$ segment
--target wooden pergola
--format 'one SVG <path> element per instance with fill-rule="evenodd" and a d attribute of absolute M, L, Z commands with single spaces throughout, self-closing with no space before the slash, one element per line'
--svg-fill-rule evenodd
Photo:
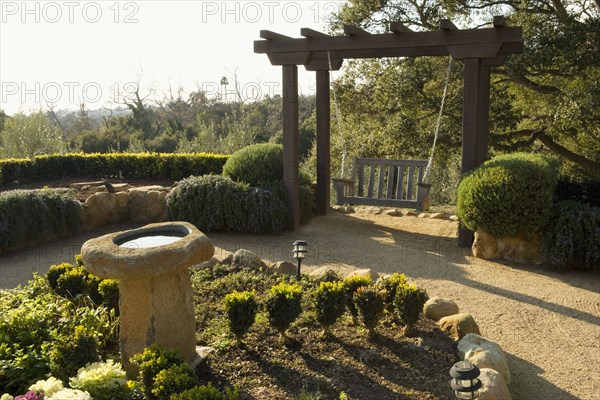
<path fill-rule="evenodd" d="M 302 65 L 309 71 L 316 71 L 317 163 L 317 181 L 316 196 L 318 214 L 326 214 L 329 207 L 330 195 L 330 70 L 340 70 L 344 59 L 431 56 L 449 56 L 464 63 L 464 93 L 462 143 L 462 173 L 471 170 L 485 161 L 488 154 L 490 73 L 490 67 L 503 65 L 509 54 L 521 53 L 523 49 L 522 27 L 506 27 L 504 16 L 495 16 L 492 28 L 459 30 L 450 20 L 441 20 L 439 31 L 415 32 L 398 23 L 391 23 L 390 33 L 372 34 L 354 26 L 344 26 L 344 36 L 332 36 L 307 28 L 300 29 L 302 38 L 293 38 L 266 30 L 259 31 L 262 39 L 254 42 L 254 53 L 267 54 L 272 65 L 282 66 L 283 132 L 283 144 L 284 182 L 288 196 L 291 228 L 295 229 L 299 227 L 298 132 L 298 65 Z M 472 233 L 461 229 L 459 233 L 459 246 L 471 246 Z"/>

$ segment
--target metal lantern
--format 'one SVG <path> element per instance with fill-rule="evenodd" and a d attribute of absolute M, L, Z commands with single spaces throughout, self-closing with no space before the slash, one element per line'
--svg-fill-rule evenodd
<path fill-rule="evenodd" d="M 460 361 L 453 366 L 450 370 L 450 375 L 453 379 L 449 382 L 454 392 L 454 394 L 457 399 L 477 399 L 479 395 L 479 390 L 482 386 L 481 382 L 478 378 L 480 374 L 479 368 L 468 361 Z"/>
<path fill-rule="evenodd" d="M 307 253 L 307 250 L 308 244 L 306 241 L 298 240 L 293 243 L 293 256 L 297 261 L 298 265 L 297 272 L 297 279 L 300 280 L 301 278 L 301 265 L 302 261 Z"/>

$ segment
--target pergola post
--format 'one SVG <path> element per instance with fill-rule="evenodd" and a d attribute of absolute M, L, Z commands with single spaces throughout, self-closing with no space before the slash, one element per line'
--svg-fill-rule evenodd
<path fill-rule="evenodd" d="M 283 65 L 283 80 L 282 96 L 283 108 L 283 180 L 286 191 L 289 210 L 289 228 L 293 230 L 299 228 L 300 220 L 299 185 L 298 177 L 299 163 L 299 146 L 298 91 L 298 69 L 297 65 Z"/>
<path fill-rule="evenodd" d="M 317 146 L 317 175 L 316 202 L 317 214 L 322 215 L 326 215 L 329 207 L 330 197 L 330 73 L 326 70 L 321 70 L 316 72 L 316 108 L 317 130 L 316 134 Z"/>
<path fill-rule="evenodd" d="M 489 115 L 490 72 L 488 67 L 481 66 L 481 59 L 463 59 L 464 69 L 463 116 L 462 149 L 462 159 L 461 170 L 463 174 L 472 170 L 486 160 L 488 151 Z M 467 229 L 459 228 L 458 243 L 460 247 L 470 247 L 473 242 L 473 232 Z"/>

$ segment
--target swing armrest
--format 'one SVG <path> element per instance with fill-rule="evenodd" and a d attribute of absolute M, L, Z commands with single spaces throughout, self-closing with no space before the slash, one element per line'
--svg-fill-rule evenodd
<path fill-rule="evenodd" d="M 349 179 L 341 178 L 332 178 L 333 186 L 336 193 L 336 203 L 341 205 L 347 203 L 347 197 L 354 197 L 354 181 Z"/>

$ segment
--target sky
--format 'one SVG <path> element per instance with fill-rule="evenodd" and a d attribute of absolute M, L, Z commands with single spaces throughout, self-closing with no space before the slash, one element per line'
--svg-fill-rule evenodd
<path fill-rule="evenodd" d="M 192 91 L 202 89 L 210 95 L 233 99 L 234 79 L 236 74 L 243 100 L 250 101 L 281 92 L 281 67 L 271 66 L 266 55 L 253 53 L 253 40 L 259 40 L 259 30 L 266 29 L 299 38 L 302 26 L 326 32 L 327 18 L 341 7 L 342 0 L 252 1 L 154 0 L 120 1 L 113 0 L 83 1 L 12 1 L 0 0 L 0 109 L 11 115 L 18 112 L 28 113 L 40 109 L 47 110 L 49 104 L 56 109 L 78 109 L 81 102 L 85 102 L 87 110 L 118 106 L 139 82 L 140 92 L 150 100 L 161 100 L 170 90 L 175 96 L 179 87 L 184 89 L 184 99 Z M 314 74 L 299 67 L 300 92 L 304 94 L 314 94 Z M 228 77 L 229 86 L 220 86 L 222 76 Z"/>

